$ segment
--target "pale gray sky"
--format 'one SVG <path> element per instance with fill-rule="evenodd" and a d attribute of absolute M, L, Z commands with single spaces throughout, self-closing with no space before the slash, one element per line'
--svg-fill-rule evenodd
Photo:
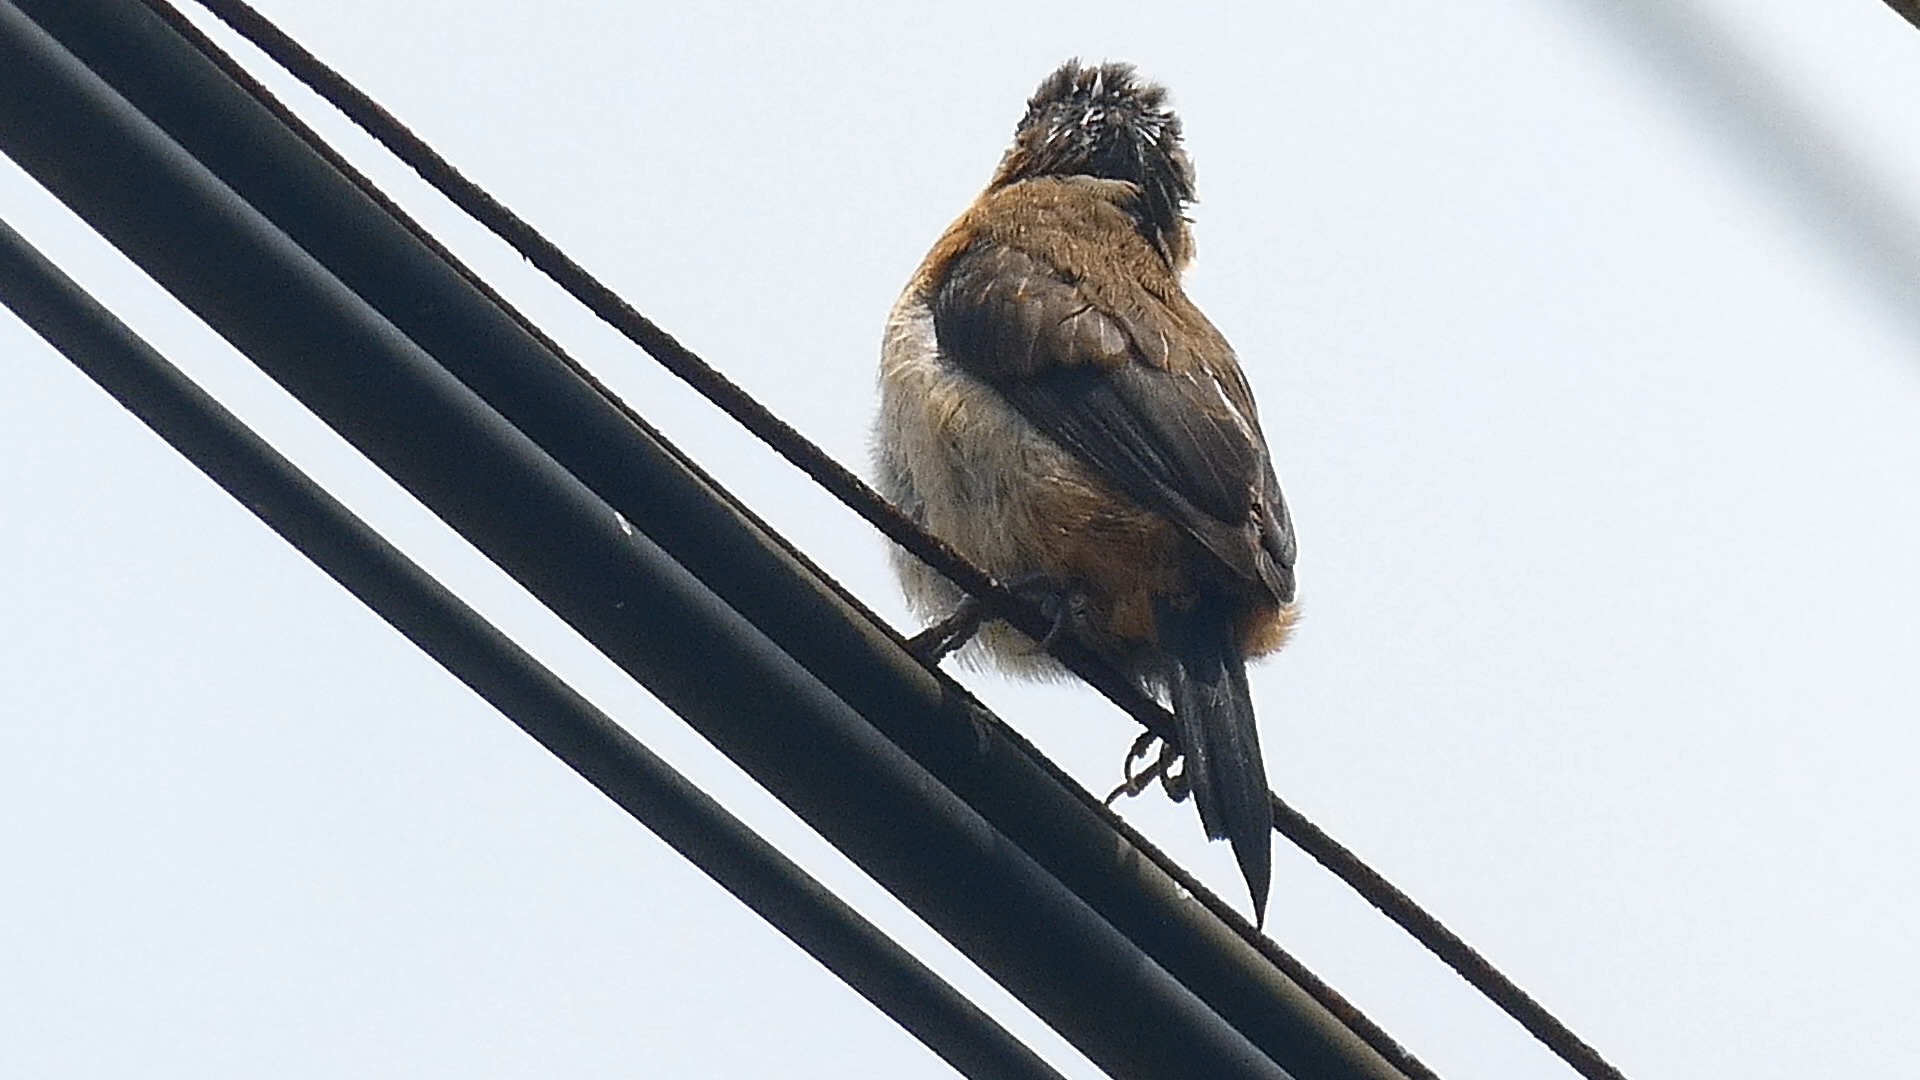
<path fill-rule="evenodd" d="M 1454 5 L 1080 5 L 640 4 L 259 0 L 257 5 L 688 344 L 844 460 L 864 465 L 881 319 L 924 249 L 985 181 L 1034 83 L 1065 56 L 1130 60 L 1171 87 L 1199 173 L 1197 299 L 1238 348 L 1253 380 L 1300 531 L 1304 622 L 1292 646 L 1253 677 L 1274 786 L 1462 933 L 1634 1078 L 1910 1076 L 1919 1046 L 1913 831 L 1920 703 L 1920 343 L 1820 238 L 1822 223 L 1717 136 L 1714 118 L 1584 4 L 1487 0 Z M 944 1076 L 944 1065 L 526 739 L 324 578 L 17 323 L 0 314 L 11 392 L 0 396 L 0 600 L 9 697 L 0 744 L 0 1075 L 24 1077 Z M 971 990 L 983 979 L 90 235 L 10 164 L 0 161 L 0 212 L 241 413 L 645 738 Z M 294 92 L 290 99 L 682 445 L 888 618 L 904 619 L 877 537 Z M 1282 846 L 1267 929 L 1445 1076 L 1570 1076 L 1530 1038 L 1304 858 Z M 1920 35 L 1878 4 L 1702 3 L 1895 192 L 1920 193 Z M 1135 729 L 1089 690 L 963 677 L 1092 789 L 1108 788 Z M 1203 844 L 1192 810 L 1150 795 L 1124 813 L 1231 898 L 1242 892 L 1225 846 Z M 1094 1071 L 990 987 L 991 1008 L 1075 1078 Z"/>

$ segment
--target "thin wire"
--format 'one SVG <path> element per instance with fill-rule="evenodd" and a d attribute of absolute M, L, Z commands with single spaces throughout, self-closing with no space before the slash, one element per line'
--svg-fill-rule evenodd
<path fill-rule="evenodd" d="M 1625 1080 L 1623 1074 L 1527 993 L 1491 964 L 1485 957 L 1352 852 L 1276 795 L 1270 795 L 1277 827 L 1315 860 L 1356 889 L 1361 895 L 1462 976 L 1581 1075 L 1592 1080 Z"/>
<path fill-rule="evenodd" d="M 521 218 L 463 175 L 383 107 L 241 0 L 195 0 L 355 123 L 448 199 L 502 239 L 576 299 L 895 542 L 980 599 L 990 612 L 1039 640 L 1051 623 L 1037 607 L 999 583 L 905 516 L 850 471 L 612 291 Z M 1623 1074 L 1443 923 L 1271 791 L 1276 829 L 1347 884 L 1588 1080 L 1623 1080 Z M 1157 736 L 1173 738 L 1173 719 L 1159 703 L 1069 638 L 1055 637 L 1055 656 Z M 1410 1074 L 1432 1076 L 1389 1036 L 1270 941 L 1255 934 L 1254 943 L 1375 1048 Z M 158 12 L 168 10 L 163 0 L 144 0 Z"/>

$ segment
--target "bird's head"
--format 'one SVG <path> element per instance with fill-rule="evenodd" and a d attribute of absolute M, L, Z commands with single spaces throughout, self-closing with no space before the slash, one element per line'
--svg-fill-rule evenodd
<path fill-rule="evenodd" d="M 1040 83 L 993 180 L 996 187 L 1032 178 L 1085 176 L 1129 182 L 1141 189 L 1143 222 L 1164 252 L 1184 247 L 1187 230 L 1185 210 L 1194 200 L 1193 168 L 1182 146 L 1180 119 L 1168 108 L 1166 88 L 1138 78 L 1132 64 L 1113 62 L 1085 67 L 1076 59 L 1065 63 Z"/>

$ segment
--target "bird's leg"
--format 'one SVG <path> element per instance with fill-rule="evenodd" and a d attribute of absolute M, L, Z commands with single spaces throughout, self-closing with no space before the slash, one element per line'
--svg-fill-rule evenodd
<path fill-rule="evenodd" d="M 927 665 L 934 665 L 966 644 L 977 634 L 989 617 L 985 605 L 978 597 L 964 596 L 952 613 L 908 640 L 907 649 Z M 1073 618 L 1073 597 L 1044 574 L 1032 573 L 1005 584 L 1008 590 L 1037 605 L 1050 620 L 1050 628 L 1038 642 L 1039 651 L 1047 651 L 1069 628 Z"/>
<path fill-rule="evenodd" d="M 976 634 L 986 618 L 984 606 L 978 598 L 968 595 L 963 598 L 951 614 L 909 639 L 906 645 L 909 652 L 929 666 L 937 665 L 946 656 L 963 646 Z"/>

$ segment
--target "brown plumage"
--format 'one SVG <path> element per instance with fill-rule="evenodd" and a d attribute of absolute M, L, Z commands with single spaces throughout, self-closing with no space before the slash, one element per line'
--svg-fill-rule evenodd
<path fill-rule="evenodd" d="M 1192 174 L 1162 88 L 1137 80 L 1127 64 L 1087 67 L 1072 61 L 1044 80 L 987 190 L 935 243 L 890 316 L 883 354 L 876 462 L 882 487 L 904 510 L 997 577 L 1052 594 L 1066 631 L 1173 701 L 1196 802 L 1209 836 L 1230 838 L 1261 913 L 1269 877 L 1271 816 L 1243 663 L 1282 645 L 1293 618 L 1295 539 L 1246 380 L 1227 341 L 1185 295 L 1178 280 L 1193 251 L 1185 209 L 1192 199 Z M 986 653 L 1015 670 L 1046 671 L 1051 664 L 1028 638 L 992 624 L 978 638 Z M 950 584 L 903 556 L 896 562 L 910 599 L 926 614 L 942 613 L 960 600 Z"/>

